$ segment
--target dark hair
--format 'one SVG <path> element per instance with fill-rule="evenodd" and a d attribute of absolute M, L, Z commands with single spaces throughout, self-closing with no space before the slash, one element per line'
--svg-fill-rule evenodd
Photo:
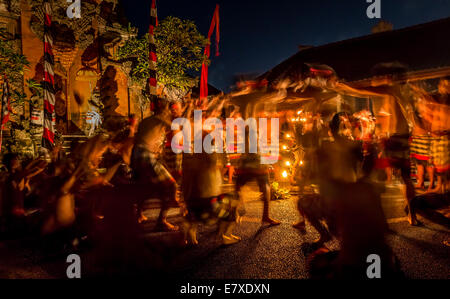
<path fill-rule="evenodd" d="M 169 108 L 169 102 L 163 98 L 157 97 L 154 102 L 155 103 L 154 108 L 154 110 L 155 114 L 159 114 L 163 112 L 165 109 Z"/>
<path fill-rule="evenodd" d="M 330 124 L 329 126 L 332 134 L 335 138 L 338 135 L 341 121 L 341 116 L 347 116 L 347 113 L 345 112 L 340 112 L 335 114 L 330 122 Z"/>

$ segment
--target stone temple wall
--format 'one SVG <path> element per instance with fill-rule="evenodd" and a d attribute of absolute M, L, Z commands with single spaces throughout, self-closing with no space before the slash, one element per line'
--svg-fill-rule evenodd
<path fill-rule="evenodd" d="M 137 33 L 128 31 L 128 22 L 122 15 L 119 1 L 85 0 L 81 1 L 82 6 L 81 10 L 82 14 L 80 19 L 69 19 L 65 11 L 70 4 L 61 0 L 52 0 L 53 17 L 56 93 L 56 120 L 57 130 L 61 135 L 74 134 L 85 134 L 90 129 L 85 114 L 89 111 L 101 112 L 95 103 L 99 101 L 100 91 L 105 88 L 100 85 L 106 80 L 101 80 L 107 70 L 113 68 L 116 75 L 108 81 L 115 80 L 115 93 L 110 95 L 115 104 L 105 111 L 116 117 L 126 116 L 130 114 L 140 114 L 139 108 L 134 103 L 135 93 L 130 92 L 128 76 L 130 63 L 119 61 L 114 57 L 118 47 L 127 39 Z M 29 70 L 24 73 L 22 87 L 30 78 L 40 83 L 43 78 L 43 11 L 42 0 L 0 0 L 0 24 L 4 24 L 17 33 L 19 39 L 18 48 L 27 58 L 30 63 Z M 24 111 L 25 116 L 38 115 L 43 108 L 43 97 L 24 87 L 25 93 L 31 104 Z M 39 127 L 35 135 L 39 136 Z"/>

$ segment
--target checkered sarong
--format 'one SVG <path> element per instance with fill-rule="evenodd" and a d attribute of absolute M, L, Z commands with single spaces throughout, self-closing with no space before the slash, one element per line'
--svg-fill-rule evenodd
<path fill-rule="evenodd" d="M 150 183 L 157 184 L 163 182 L 170 181 L 175 182 L 174 178 L 164 166 L 158 159 L 159 155 L 151 152 L 146 148 L 138 145 L 133 148 L 132 156 L 131 161 L 131 166 L 133 170 L 133 176 L 135 181 L 140 182 L 149 181 Z"/>
<path fill-rule="evenodd" d="M 430 148 L 431 163 L 435 166 L 436 172 L 441 173 L 446 172 L 450 170 L 450 135 L 448 134 L 441 136 L 432 138 Z"/>
<path fill-rule="evenodd" d="M 211 224 L 219 220 L 229 221 L 231 222 L 236 220 L 237 212 L 237 208 L 239 201 L 234 194 L 221 194 L 221 195 L 208 198 L 191 198 L 187 199 L 186 204 L 188 209 L 188 213 L 187 218 L 191 221 L 200 221 Z"/>
<path fill-rule="evenodd" d="M 411 153 L 411 158 L 422 161 L 428 161 L 430 158 L 430 148 L 432 137 L 428 135 L 415 135 L 417 136 L 412 136 L 411 141 L 410 149 Z"/>

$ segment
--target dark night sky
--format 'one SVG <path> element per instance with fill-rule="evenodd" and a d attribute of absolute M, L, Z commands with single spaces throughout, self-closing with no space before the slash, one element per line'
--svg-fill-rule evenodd
<path fill-rule="evenodd" d="M 233 84 L 234 76 L 242 74 L 261 74 L 296 53 L 299 45 L 319 45 L 369 34 L 371 29 L 379 20 L 367 18 L 366 11 L 369 4 L 364 0 L 211 0 L 157 0 L 158 18 L 162 19 L 170 15 L 195 21 L 200 31 L 206 36 L 216 3 L 220 4 L 221 40 L 219 57 L 213 57 L 209 72 L 209 83 L 225 91 Z M 450 0 L 381 0 L 382 19 L 390 22 L 398 29 L 443 18 L 450 16 Z M 149 13 L 151 0 L 122 0 L 129 21 L 138 28 L 140 34 L 148 32 Z M 216 50 L 212 46 L 212 54 Z"/>

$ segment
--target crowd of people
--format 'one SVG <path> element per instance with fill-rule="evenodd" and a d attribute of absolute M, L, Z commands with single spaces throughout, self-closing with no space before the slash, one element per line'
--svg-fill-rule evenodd
<path fill-rule="evenodd" d="M 14 236 L 25 232 L 48 236 L 57 234 L 72 245 L 86 239 L 93 239 L 104 228 L 102 223 L 114 222 L 112 228 L 129 232 L 139 231 L 140 224 L 148 220 L 144 213 L 146 198 L 160 198 L 161 207 L 155 230 L 168 232 L 182 231 L 185 245 L 198 245 L 197 228 L 202 223 L 217 225 L 217 238 L 221 244 L 230 245 L 242 240 L 234 232 L 242 200 L 239 195 L 242 187 L 252 180 L 256 181 L 264 201 L 262 222 L 273 226 L 282 223 L 270 216 L 270 179 L 268 166 L 261 164 L 261 154 L 248 152 L 250 134 L 245 134 L 246 153 L 240 155 L 235 173 L 235 189 L 232 193 L 223 191 L 224 173 L 230 165 L 228 153 L 173 153 L 171 121 L 181 116 L 191 120 L 193 109 L 203 109 L 203 117 L 237 117 L 245 114 L 226 108 L 227 96 L 221 96 L 208 103 L 180 102 L 171 104 L 161 99 L 153 115 L 138 123 L 133 116 L 117 126 L 117 130 L 95 136 L 82 143 L 72 145 L 69 152 L 64 151 L 61 144 L 56 144 L 46 157 L 27 160 L 14 153 L 3 154 L 3 170 L 0 175 L 1 184 L 0 231 L 2 235 Z M 387 229 L 380 198 L 386 182 L 391 181 L 393 173 L 400 178 L 405 186 L 406 210 L 411 225 L 417 225 L 415 197 L 418 189 L 425 187 L 425 170 L 427 170 L 429 192 L 444 192 L 448 185 L 449 153 L 448 95 L 450 90 L 449 79 L 441 79 L 438 96 L 432 96 L 413 84 L 374 86 L 361 91 L 336 82 L 327 87 L 342 94 L 384 97 L 384 104 L 376 116 L 368 110 L 354 114 L 339 112 L 328 118 L 315 111 L 298 124 L 291 125 L 295 141 L 298 159 L 292 181 L 300 190 L 298 205 L 300 221 L 293 226 L 305 232 L 305 219 L 316 229 L 320 237 L 314 244 L 316 250 L 310 257 L 311 274 L 318 276 L 346 277 L 360 274 L 369 254 L 376 252 L 386 264 L 386 269 L 395 269 L 395 257 L 384 239 Z M 180 227 L 168 221 L 167 214 L 170 208 L 180 206 L 184 221 Z M 323 247 L 333 236 L 340 241 L 340 252 L 330 252 Z M 411 156 L 417 167 L 417 183 L 414 187 L 411 171 Z M 416 101 L 406 101 L 406 94 L 417 96 Z M 203 129 L 202 137 L 209 133 Z"/>
<path fill-rule="evenodd" d="M 362 90 L 356 90 L 343 85 L 332 88 L 339 89 L 345 94 L 381 96 L 385 101 L 376 115 L 367 109 L 353 114 L 344 112 L 333 114 L 328 126 L 319 113 L 309 113 L 303 117 L 302 122 L 293 122 L 292 129 L 295 133 L 294 143 L 299 144 L 300 156 L 304 165 L 297 167 L 293 179 L 299 187 L 300 195 L 298 206 L 300 221 L 293 226 L 305 232 L 305 218 L 319 233 L 320 237 L 314 244 L 319 249 L 311 257 L 311 263 L 315 266 L 316 274 L 322 277 L 333 273 L 339 277 L 348 277 L 364 271 L 364 261 L 371 252 L 377 252 L 386 263 L 384 269 L 391 269 L 394 276 L 396 267 L 395 257 L 384 239 L 387 232 L 387 224 L 381 204 L 381 195 L 393 181 L 393 175 L 400 179 L 406 201 L 405 208 L 409 223 L 414 226 L 422 224 L 417 220 L 418 195 L 429 194 L 438 194 L 448 196 L 450 155 L 448 114 L 449 110 L 448 96 L 450 92 L 448 78 L 442 78 L 439 83 L 437 94 L 432 96 L 413 84 L 386 84 Z M 323 245 L 333 237 L 339 238 L 341 248 L 338 254 L 323 249 Z M 428 170 L 428 186 L 425 191 L 424 168 Z M 416 176 L 417 184 L 413 184 L 413 176 Z M 414 175 L 410 169 L 416 168 Z M 438 181 L 434 187 L 436 175 Z"/>

